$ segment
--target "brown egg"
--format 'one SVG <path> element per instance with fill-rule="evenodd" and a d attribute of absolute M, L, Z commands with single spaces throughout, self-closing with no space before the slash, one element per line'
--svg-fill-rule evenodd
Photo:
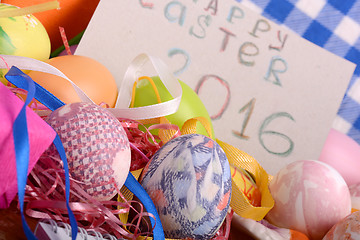
<path fill-rule="evenodd" d="M 46 63 L 52 65 L 63 73 L 72 81 L 86 93 L 89 98 L 93 100 L 96 104 L 105 103 L 111 107 L 115 106 L 117 95 L 117 87 L 115 79 L 107 68 L 96 60 L 88 57 L 75 55 L 67 55 L 49 59 Z M 66 79 L 50 74 L 36 71 L 32 71 L 28 74 L 32 79 L 67 104 L 81 101 L 71 84 Z"/>

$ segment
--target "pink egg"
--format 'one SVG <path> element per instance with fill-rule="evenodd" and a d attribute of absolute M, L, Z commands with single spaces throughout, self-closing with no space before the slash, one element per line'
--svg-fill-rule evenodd
<path fill-rule="evenodd" d="M 334 225 L 331 229 L 325 236 L 322 240 L 326 240 L 353 239 L 360 239 L 360 212 L 358 211 L 357 211 L 348 216 Z"/>
<path fill-rule="evenodd" d="M 130 145 L 126 133 L 121 124 L 110 112 L 96 105 L 88 103 L 79 102 L 77 103 L 71 103 L 57 109 L 50 114 L 46 121 L 51 125 L 58 134 L 63 144 L 67 158 L 71 177 L 80 182 L 80 186 L 90 195 L 99 201 L 112 199 L 117 193 L 113 180 L 114 179 L 119 190 L 123 186 L 129 172 L 131 159 Z"/>
<path fill-rule="evenodd" d="M 293 229 L 302 232 L 312 239 L 321 239 L 332 226 L 351 213 L 351 203 L 350 194 L 347 185 L 341 175 L 335 169 L 328 165 L 319 161 L 307 160 L 294 162 L 281 169 L 274 177 L 268 186 L 275 201 L 274 207 L 266 216 L 267 220 L 278 227 Z"/>
<path fill-rule="evenodd" d="M 319 160 L 326 163 L 330 165 L 338 171 L 343 177 L 348 185 L 351 185 L 356 183 L 360 183 L 360 176 L 359 172 L 360 166 L 360 145 L 350 137 L 334 129 L 331 129 L 325 143 L 320 156 Z"/>

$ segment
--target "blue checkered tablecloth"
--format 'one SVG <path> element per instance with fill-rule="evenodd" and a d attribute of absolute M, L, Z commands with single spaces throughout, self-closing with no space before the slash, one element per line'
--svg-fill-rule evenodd
<path fill-rule="evenodd" d="M 280 25 L 284 25 L 292 30 L 304 38 L 325 49 L 358 65 L 357 66 L 349 85 L 333 124 L 333 128 L 348 135 L 360 144 L 360 0 L 260 0 L 237 0 L 247 7 Z"/>

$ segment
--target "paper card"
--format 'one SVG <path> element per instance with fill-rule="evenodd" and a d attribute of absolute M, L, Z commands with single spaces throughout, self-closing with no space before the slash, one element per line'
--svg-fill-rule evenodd
<path fill-rule="evenodd" d="M 268 173 L 274 174 L 283 166 L 297 160 L 310 159 L 317 159 L 322 148 L 355 67 L 353 64 L 303 39 L 286 28 L 282 27 L 251 11 L 236 1 L 222 0 L 193 1 L 177 0 L 149 0 L 145 1 L 123 0 L 101 0 L 75 54 L 89 56 L 101 62 L 112 72 L 119 86 L 130 62 L 134 57 L 143 52 L 159 57 L 173 70 L 174 74 L 197 92 L 212 118 L 216 137 L 246 152 L 256 158 Z"/>

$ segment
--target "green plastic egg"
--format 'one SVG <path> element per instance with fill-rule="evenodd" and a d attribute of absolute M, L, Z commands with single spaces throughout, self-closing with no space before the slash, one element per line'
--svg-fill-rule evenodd
<path fill-rule="evenodd" d="M 210 117 L 204 105 L 196 93 L 186 84 L 180 80 L 179 81 L 182 88 L 182 96 L 181 100 L 180 105 L 177 112 L 166 117 L 171 123 L 177 125 L 180 129 L 187 120 L 192 118 L 199 117 L 204 117 L 209 121 L 211 128 L 212 135 L 214 136 L 214 132 Z M 150 82 L 146 79 L 142 79 L 137 83 L 134 103 L 134 107 L 138 107 L 152 105 L 158 103 L 155 92 Z M 152 78 L 157 88 L 162 102 L 165 102 L 174 99 L 158 76 Z M 208 136 L 204 126 L 198 121 L 196 130 L 198 134 L 200 134 Z"/>

